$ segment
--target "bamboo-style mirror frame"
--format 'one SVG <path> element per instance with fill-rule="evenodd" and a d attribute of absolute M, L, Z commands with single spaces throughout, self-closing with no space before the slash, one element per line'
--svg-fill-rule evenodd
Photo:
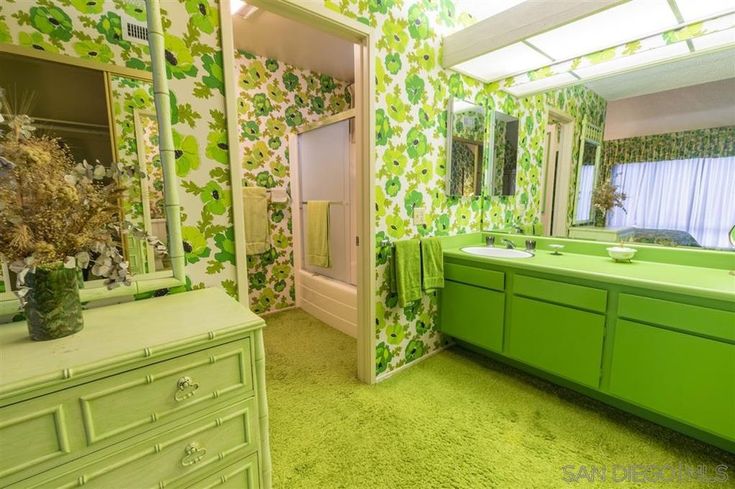
<path fill-rule="evenodd" d="M 587 219 L 576 220 L 577 204 L 580 192 L 579 185 L 581 180 L 583 167 L 585 143 L 590 143 L 596 146 L 594 158 L 595 175 L 594 173 L 592 188 L 594 189 L 600 180 L 601 160 L 601 155 L 603 139 L 603 129 L 593 124 L 589 123 L 585 115 L 583 120 L 580 138 L 580 143 L 577 167 L 577 173 L 574 196 L 574 218 L 572 225 L 577 226 L 593 223 L 594 208 L 591 205 L 590 214 Z"/>
<path fill-rule="evenodd" d="M 165 66 L 164 39 L 159 0 L 146 0 L 147 11 L 148 39 L 152 70 L 152 74 L 133 69 L 84 60 L 64 55 L 48 53 L 10 44 L 0 44 L 0 52 L 15 54 L 65 64 L 98 70 L 106 73 L 152 80 L 159 135 L 159 147 L 161 163 L 164 179 L 164 204 L 168 235 L 168 251 L 171 264 L 171 270 L 135 275 L 131 285 L 108 289 L 102 280 L 88 281 L 80 291 L 80 298 L 82 302 L 129 296 L 161 289 L 180 286 L 186 284 L 185 269 L 185 258 L 181 232 L 179 186 L 175 168 L 175 158 L 171 122 L 170 97 Z M 20 311 L 20 304 L 16 296 L 11 292 L 0 293 L 0 317 L 11 315 Z"/>

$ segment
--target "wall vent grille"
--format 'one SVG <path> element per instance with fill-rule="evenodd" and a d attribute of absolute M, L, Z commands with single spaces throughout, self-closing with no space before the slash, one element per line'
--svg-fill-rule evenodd
<path fill-rule="evenodd" d="M 144 25 L 142 25 L 130 22 L 125 22 L 123 33 L 123 39 L 133 42 L 146 43 L 148 42 L 148 28 Z"/>

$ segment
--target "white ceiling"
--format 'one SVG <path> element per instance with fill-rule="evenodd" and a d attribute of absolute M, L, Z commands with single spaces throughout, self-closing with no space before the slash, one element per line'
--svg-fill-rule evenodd
<path fill-rule="evenodd" d="M 299 68 L 330 75 L 339 80 L 354 81 L 353 44 L 342 39 L 302 24 L 258 8 L 245 19 L 240 14 L 233 15 L 233 31 L 235 48 L 266 57 L 271 57 Z"/>
<path fill-rule="evenodd" d="M 616 75 L 613 75 L 587 82 L 585 85 L 609 101 L 633 97 L 730 78 L 735 78 L 735 47 L 723 50 L 685 58 L 655 65 Z"/>

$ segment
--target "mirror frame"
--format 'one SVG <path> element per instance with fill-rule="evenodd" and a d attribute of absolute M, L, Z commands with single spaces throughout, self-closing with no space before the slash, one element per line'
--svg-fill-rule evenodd
<path fill-rule="evenodd" d="M 489 143 L 490 137 L 488 126 L 490 120 L 489 115 L 490 106 L 487 98 L 484 96 L 480 102 L 457 98 L 456 99 L 479 106 L 484 110 L 484 122 L 482 146 L 483 150 L 483 154 L 481 163 L 482 167 L 480 178 L 476 185 L 479 191 L 469 196 L 461 195 L 451 195 L 450 191 L 451 187 L 451 177 L 452 163 L 451 158 L 452 150 L 453 128 L 453 121 L 455 96 L 450 96 L 448 101 L 447 112 L 446 147 L 446 159 L 444 185 L 444 191 L 447 198 L 462 198 L 464 197 L 477 198 L 485 196 L 488 190 L 486 186 L 489 162 L 489 157 L 488 152 L 490 147 Z"/>
<path fill-rule="evenodd" d="M 592 186 L 593 190 L 597 187 L 600 179 L 601 158 L 603 138 L 603 129 L 588 122 L 586 116 L 583 120 L 579 142 L 580 145 L 577 166 L 573 206 L 572 212 L 573 212 L 572 226 L 581 226 L 593 224 L 594 220 L 594 207 L 590 205 L 590 214 L 586 220 L 576 220 L 576 214 L 577 204 L 579 200 L 580 192 L 579 184 L 581 180 L 584 157 L 585 144 L 590 143 L 596 145 L 594 160 L 594 174 Z"/>
<path fill-rule="evenodd" d="M 80 300 L 84 303 L 98 300 L 133 296 L 141 293 L 185 285 L 185 257 L 181 235 L 179 184 L 175 169 L 175 159 L 171 120 L 170 97 L 165 67 L 165 57 L 164 38 L 159 0 L 145 0 L 147 9 L 148 42 L 151 60 L 152 73 L 146 71 L 81 59 L 65 55 L 44 52 L 11 44 L 0 44 L 0 52 L 13 54 L 96 70 L 109 74 L 114 74 L 152 81 L 159 134 L 159 150 L 164 179 L 164 203 L 168 232 L 168 252 L 172 269 L 133 276 L 133 283 L 129 286 L 120 286 L 109 290 L 103 280 L 86 281 L 80 291 Z M 19 300 L 12 292 L 0 293 L 0 317 L 15 314 L 21 311 Z"/>

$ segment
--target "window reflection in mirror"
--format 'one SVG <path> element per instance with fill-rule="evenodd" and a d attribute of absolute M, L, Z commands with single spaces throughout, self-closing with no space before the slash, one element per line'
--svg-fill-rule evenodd
<path fill-rule="evenodd" d="M 152 81 L 109 73 L 104 71 L 9 53 L 0 53 L 0 87 L 4 88 L 9 100 L 15 103 L 14 111 L 32 117 L 35 135 L 56 138 L 60 144 L 68 149 L 76 163 L 88 162 L 105 183 L 119 177 L 127 189 L 119 202 L 120 223 L 127 222 L 155 237 L 163 243 L 167 243 L 167 227 L 163 208 L 163 178 L 158 147 L 158 129 L 154 102 Z M 128 233 L 118 247 L 130 265 L 130 271 L 136 275 L 171 270 L 171 265 L 164 246 L 150 245 L 145 236 Z M 12 290 L 15 284 L 14 273 L 3 263 L 0 272 L 0 293 Z M 91 263 L 82 273 L 84 280 L 95 280 L 101 278 L 93 275 Z M 120 171 L 120 164 L 134 170 Z M 5 132 L 8 127 L 0 127 Z"/>
<path fill-rule="evenodd" d="M 519 131 L 519 120 L 515 117 L 510 116 L 498 111 L 494 111 L 492 119 L 493 137 L 492 135 L 493 146 L 491 156 L 492 160 L 491 185 L 491 195 L 499 195 L 506 196 L 515 194 L 516 190 L 517 159 Z"/>
<path fill-rule="evenodd" d="M 484 171 L 486 126 L 486 112 L 483 106 L 461 100 L 453 100 L 450 105 L 450 123 L 447 137 L 448 161 L 447 194 L 451 196 L 469 196 L 480 195 Z"/>

